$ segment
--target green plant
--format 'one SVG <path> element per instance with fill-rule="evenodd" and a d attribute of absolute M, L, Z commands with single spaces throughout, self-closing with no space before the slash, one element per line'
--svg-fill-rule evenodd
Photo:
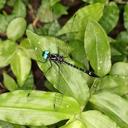
<path fill-rule="evenodd" d="M 74 15 L 61 27 L 58 20 L 63 15 L 67 15 L 70 8 L 70 6 L 66 7 L 58 0 L 42 0 L 41 4 L 38 8 L 34 10 L 29 1 L 19 0 L 10 0 L 1 2 L 0 3 L 1 12 L 0 17 L 1 20 L 0 25 L 0 34 L 1 38 L 0 43 L 0 58 L 1 62 L 0 65 L 3 77 L 2 88 L 9 91 L 0 95 L 0 127 L 25 128 L 25 127 L 36 128 L 58 127 L 65 128 L 128 128 L 128 82 L 127 84 L 128 76 L 128 67 L 127 58 L 128 54 L 127 49 L 127 36 L 128 22 L 127 18 L 128 12 L 128 7 L 127 3 L 119 1 L 114 1 L 110 2 L 106 0 L 83 0 L 82 5 L 86 5 L 76 11 Z M 42 56 L 42 51 L 48 50 L 52 53 L 58 53 L 58 48 L 60 54 L 69 62 L 83 68 L 88 69 L 91 67 L 97 77 L 92 77 L 87 74 L 65 64 L 57 64 L 53 62 L 51 63 L 48 59 L 45 63 Z M 49 90 L 43 91 L 35 89 L 34 78 L 35 78 L 34 71 L 31 67 L 35 66 L 35 61 L 46 79 L 40 86 L 46 86 Z M 5 6 L 14 7 L 10 14 L 6 13 Z M 31 14 L 33 21 L 32 23 L 26 18 L 26 14 Z M 122 23 L 118 13 L 123 16 L 124 22 Z M 124 25 L 120 31 L 118 28 L 119 25 Z M 116 27 L 118 31 L 116 34 Z"/>

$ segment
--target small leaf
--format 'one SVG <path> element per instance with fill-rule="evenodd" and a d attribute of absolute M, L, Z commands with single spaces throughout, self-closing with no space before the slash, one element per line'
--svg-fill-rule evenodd
<path fill-rule="evenodd" d="M 76 39 L 83 40 L 84 36 L 84 32 L 86 28 L 87 23 L 89 19 L 93 19 L 97 21 L 101 18 L 103 11 L 103 6 L 104 8 L 103 4 L 97 3 L 95 4 L 89 5 L 82 8 L 77 11 L 73 17 L 70 17 L 72 18 L 68 20 L 68 21 L 63 27 L 57 34 L 58 35 L 69 34 L 73 34 L 72 37 L 74 39 Z"/>
<path fill-rule="evenodd" d="M 125 4 L 124 9 L 124 26 L 128 32 L 128 4 Z"/>
<path fill-rule="evenodd" d="M 62 120 L 68 119 L 74 117 L 74 113 L 75 114 L 80 112 L 80 108 L 78 103 L 73 98 L 64 96 L 58 93 L 45 92 L 41 91 L 33 91 L 29 90 L 23 91 L 24 90 L 19 90 L 11 93 L 7 93 L 0 95 L 0 116 L 0 120 L 5 121 L 7 121 L 11 123 L 23 125 L 30 125 L 35 126 L 50 125 L 56 123 Z"/>
<path fill-rule="evenodd" d="M 111 75 L 117 75 L 124 76 L 128 76 L 128 63 L 122 62 L 118 62 L 114 64 L 113 65 L 110 72 Z"/>
<path fill-rule="evenodd" d="M 4 6 L 6 2 L 6 0 L 0 0 L 0 8 L 1 10 Z"/>
<path fill-rule="evenodd" d="M 7 16 L 0 14 L 0 32 L 4 34 L 6 31 L 7 27 L 9 23 L 14 17 L 13 15 L 7 15 Z"/>
<path fill-rule="evenodd" d="M 84 40 L 84 44 L 85 50 L 88 60 L 89 60 L 92 67 L 97 75 L 101 77 L 105 75 L 110 71 L 111 65 L 111 55 L 109 42 L 106 34 L 102 27 L 96 22 L 94 21 L 89 21 L 86 28 Z"/>
<path fill-rule="evenodd" d="M 102 26 L 106 31 L 108 33 L 113 30 L 113 29 L 117 24 L 119 17 L 119 9 L 116 3 L 112 2 L 111 2 L 105 6 L 103 15 L 99 22 L 100 22 L 100 23 Z"/>
<path fill-rule="evenodd" d="M 12 14 L 16 16 L 17 17 L 23 17 L 23 19 L 26 15 L 26 9 L 25 4 L 21 1 L 23 0 L 16 0 L 14 6 L 14 10 L 13 8 Z"/>
<path fill-rule="evenodd" d="M 90 98 L 90 102 L 93 107 L 99 110 L 108 116 L 113 120 L 122 128 L 128 128 L 128 102 L 126 100 L 119 96 L 115 94 L 108 92 L 101 92 L 99 93 L 91 96 L 93 97 Z"/>
<path fill-rule="evenodd" d="M 117 126 L 117 124 L 111 119 L 107 116 L 98 111 L 94 110 L 89 110 L 91 111 L 83 112 L 81 115 L 82 121 L 83 121 L 85 125 L 86 123 L 87 128 L 119 128 L 119 126 Z"/>
<path fill-rule="evenodd" d="M 22 50 L 17 48 L 17 49 L 16 53 L 11 62 L 11 68 L 17 79 L 17 81 L 20 87 L 21 87 L 25 84 L 24 83 L 28 77 L 29 73 L 30 73 L 31 65 L 31 60 L 27 57 L 26 56 L 26 55 Z"/>
<path fill-rule="evenodd" d="M 76 121 L 73 121 L 59 128 L 87 128 L 85 125 L 85 124 L 78 120 L 74 120 Z"/>
<path fill-rule="evenodd" d="M 68 8 L 63 5 L 59 3 L 56 3 L 53 7 L 54 15 L 55 13 L 56 18 L 58 18 L 63 15 L 67 15 L 69 13 L 66 11 L 67 9 Z"/>
<path fill-rule="evenodd" d="M 3 74 L 4 76 L 4 85 L 9 91 L 13 91 L 17 89 L 18 87 L 14 79 L 7 74 L 5 73 Z"/>
<path fill-rule="evenodd" d="M 127 80 L 128 82 L 128 77 L 126 76 L 113 75 L 111 76 L 112 75 L 108 75 L 104 77 L 99 79 L 95 79 L 94 83 L 93 84 L 92 89 L 93 89 L 97 92 L 105 90 L 110 92 L 115 93 L 121 96 L 122 96 L 128 93 L 128 84 Z"/>
<path fill-rule="evenodd" d="M 4 67 L 8 65 L 9 64 L 11 60 L 14 55 L 16 47 L 16 46 L 15 42 L 8 40 L 0 42 L 0 67 Z"/>
<path fill-rule="evenodd" d="M 15 41 L 16 40 L 22 37 L 25 31 L 26 27 L 26 22 L 24 18 L 18 17 L 20 18 L 16 18 L 9 23 L 7 30 L 7 34 L 8 38 Z"/>

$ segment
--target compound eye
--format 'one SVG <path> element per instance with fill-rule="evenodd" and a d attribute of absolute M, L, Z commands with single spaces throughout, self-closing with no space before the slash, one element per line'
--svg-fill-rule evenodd
<path fill-rule="evenodd" d="M 42 57 L 44 57 L 45 53 L 45 51 L 42 52 Z"/>
<path fill-rule="evenodd" d="M 43 51 L 42 53 L 42 57 L 45 59 L 47 59 L 49 54 L 49 52 L 47 51 Z"/>

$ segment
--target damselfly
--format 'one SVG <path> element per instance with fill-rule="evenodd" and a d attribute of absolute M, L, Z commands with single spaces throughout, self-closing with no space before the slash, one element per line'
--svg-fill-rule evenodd
<path fill-rule="evenodd" d="M 58 65 L 59 64 L 67 64 L 67 65 L 77 69 L 85 73 L 86 73 L 91 76 L 96 76 L 94 73 L 88 70 L 86 70 L 80 67 L 77 67 L 77 66 L 70 63 L 66 61 L 65 61 L 64 57 L 58 54 L 51 54 L 50 51 L 46 50 L 47 51 L 42 51 L 42 55 L 43 59 L 48 60 L 51 62 L 52 61 Z"/>

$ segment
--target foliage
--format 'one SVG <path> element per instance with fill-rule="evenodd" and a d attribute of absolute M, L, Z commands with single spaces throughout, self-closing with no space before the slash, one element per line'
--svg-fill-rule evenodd
<path fill-rule="evenodd" d="M 110 2 L 107 0 L 78 0 L 82 5 L 78 6 L 79 8 L 76 12 L 76 6 L 70 4 L 76 2 L 74 1 L 67 2 L 66 4 L 59 0 L 38 0 L 34 2 L 26 0 L 4 0 L 0 2 L 0 60 L 0 83 L 1 87 L 0 88 L 0 128 L 53 128 L 57 127 L 64 128 L 128 128 L 128 48 L 128 7 L 127 2 L 114 0 Z M 52 54 L 58 54 L 64 57 L 65 61 L 75 66 L 71 66 L 64 63 L 60 63 L 44 58 L 43 53 L 47 50 Z M 92 72 L 96 75 L 93 76 L 81 71 L 83 69 Z M 70 13 L 75 7 L 75 11 L 70 18 Z M 41 83 L 40 80 L 43 76 L 43 80 Z M 40 71 L 43 73 L 39 76 Z M 81 68 L 73 68 L 76 66 Z M 62 23 L 66 20 L 64 25 Z M 2 88 L 4 91 L 2 94 Z"/>

